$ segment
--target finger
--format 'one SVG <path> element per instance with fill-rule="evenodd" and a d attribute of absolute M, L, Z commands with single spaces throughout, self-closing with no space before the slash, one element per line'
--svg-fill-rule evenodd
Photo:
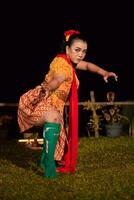
<path fill-rule="evenodd" d="M 107 84 L 108 80 L 107 77 L 104 77 L 104 80 Z"/>
<path fill-rule="evenodd" d="M 116 76 L 115 79 L 115 81 L 118 81 L 118 76 Z"/>

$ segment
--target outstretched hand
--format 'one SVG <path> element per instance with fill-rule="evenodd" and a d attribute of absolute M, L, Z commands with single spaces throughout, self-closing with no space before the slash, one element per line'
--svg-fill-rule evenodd
<path fill-rule="evenodd" d="M 108 78 L 111 77 L 112 77 L 116 80 L 114 81 L 118 81 L 118 76 L 113 72 L 106 72 L 104 76 L 103 77 L 104 81 L 107 83 L 108 82 Z"/>

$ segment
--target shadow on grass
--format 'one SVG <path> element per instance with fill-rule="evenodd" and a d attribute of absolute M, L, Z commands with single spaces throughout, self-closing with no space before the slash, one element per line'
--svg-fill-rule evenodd
<path fill-rule="evenodd" d="M 4 141 L 0 141 L 0 159 L 7 160 L 13 164 L 19 167 L 26 169 L 31 170 L 36 173 L 40 175 L 42 175 L 43 171 L 39 166 L 39 164 L 41 153 L 42 150 L 34 150 L 27 147 L 23 144 L 20 143 L 16 140 L 2 140 Z"/>

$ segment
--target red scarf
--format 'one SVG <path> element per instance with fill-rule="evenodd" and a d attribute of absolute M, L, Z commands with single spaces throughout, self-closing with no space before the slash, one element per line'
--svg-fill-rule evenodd
<path fill-rule="evenodd" d="M 67 151 L 64 156 L 65 166 L 61 168 L 58 168 L 58 171 L 61 172 L 74 172 L 76 167 L 77 152 L 78 148 L 78 98 L 77 87 L 76 80 L 75 69 L 74 69 L 70 60 L 65 54 L 59 54 L 58 57 L 63 57 L 72 67 L 73 73 L 73 77 L 70 94 L 70 97 L 69 102 L 70 100 L 69 109 L 69 123 L 68 140 L 68 147 Z"/>

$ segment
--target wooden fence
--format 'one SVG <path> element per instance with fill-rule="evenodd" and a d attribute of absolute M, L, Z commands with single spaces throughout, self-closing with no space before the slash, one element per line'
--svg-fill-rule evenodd
<path fill-rule="evenodd" d="M 130 120 L 131 122 L 131 134 L 129 134 L 133 137 L 134 137 L 134 101 L 125 101 L 127 102 L 122 101 L 108 102 L 96 102 L 94 96 L 90 95 L 90 100 L 85 101 L 81 102 L 78 102 L 78 105 L 81 106 L 86 107 L 88 111 L 92 106 L 92 110 L 94 118 L 96 117 L 96 111 L 95 106 L 98 105 L 114 105 L 127 106 L 127 109 L 130 105 L 131 106 L 133 107 L 132 113 L 133 113 Z M 0 103 L 0 108 L 4 109 L 4 108 L 8 109 L 13 108 L 13 109 L 17 109 L 18 105 L 18 103 Z M 69 104 L 67 101 L 65 108 L 65 118 L 68 113 L 67 108 Z M 95 136 L 98 137 L 99 137 L 99 135 L 98 130 L 95 130 Z"/>

